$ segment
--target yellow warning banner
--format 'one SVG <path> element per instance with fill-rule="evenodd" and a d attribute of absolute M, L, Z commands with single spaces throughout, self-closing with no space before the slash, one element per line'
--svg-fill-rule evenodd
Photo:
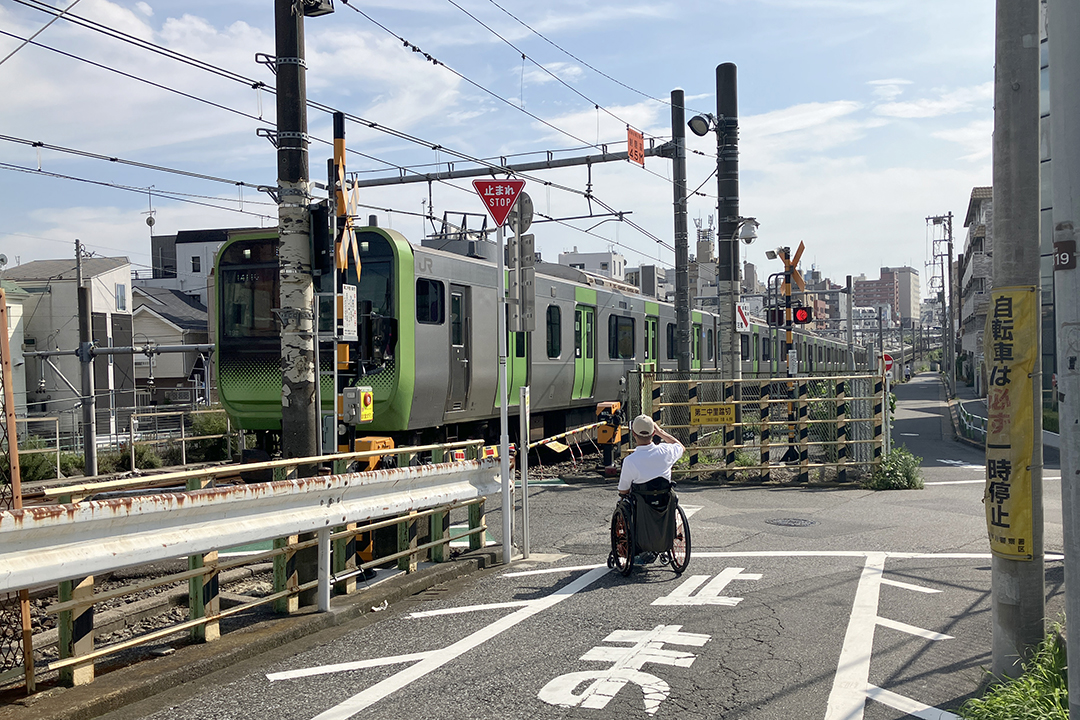
<path fill-rule="evenodd" d="M 691 414 L 690 421 L 691 425 L 709 425 L 730 424 L 735 422 L 735 403 L 702 403 L 690 405 Z"/>
<path fill-rule="evenodd" d="M 986 480 L 984 500 L 988 533 L 992 554 L 1006 559 L 1031 560 L 1033 550 L 1031 466 L 1033 447 L 1033 374 L 1039 358 L 1039 322 L 1038 293 L 1034 286 L 993 288 L 988 310 L 983 345 L 988 375 L 988 418 L 986 448 Z"/>

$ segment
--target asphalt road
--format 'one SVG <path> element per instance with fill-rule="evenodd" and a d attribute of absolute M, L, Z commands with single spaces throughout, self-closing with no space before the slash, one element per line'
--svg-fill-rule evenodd
<path fill-rule="evenodd" d="M 936 375 L 922 375 L 896 389 L 899 400 L 893 438 L 923 458 L 924 490 L 877 492 L 849 488 L 680 486 L 680 502 L 691 514 L 693 556 L 685 575 L 655 564 L 624 578 L 607 570 L 608 520 L 617 495 L 613 484 L 538 486 L 530 495 L 532 558 L 438 587 L 386 610 L 382 621 L 334 628 L 108 716 L 111 720 L 196 718 L 330 720 L 350 718 L 701 718 L 806 718 L 843 719 L 942 718 L 977 691 L 991 662 L 990 565 L 983 515 L 981 452 L 953 441 Z M 1061 553 L 1059 471 L 1048 469 L 1045 490 L 1046 552 Z M 1059 559 L 1047 561 L 1048 615 L 1060 613 L 1063 576 Z"/>

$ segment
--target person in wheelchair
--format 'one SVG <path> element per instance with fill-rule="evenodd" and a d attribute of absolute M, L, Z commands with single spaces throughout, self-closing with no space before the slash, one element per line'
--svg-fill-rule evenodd
<path fill-rule="evenodd" d="M 639 415 L 631 422 L 631 432 L 635 446 L 633 451 L 623 460 L 618 487 L 621 496 L 628 496 L 633 490 L 655 513 L 665 513 L 670 496 L 672 468 L 686 450 L 679 440 L 661 428 L 648 415 Z M 652 552 L 645 552 L 640 556 L 639 563 L 651 563 L 657 556 Z M 654 443 L 654 438 L 659 438 L 660 444 Z"/>

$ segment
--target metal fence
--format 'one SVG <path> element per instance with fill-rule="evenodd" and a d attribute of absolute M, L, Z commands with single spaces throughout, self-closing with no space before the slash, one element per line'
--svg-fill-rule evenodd
<path fill-rule="evenodd" d="M 686 460 L 675 467 L 674 475 L 718 480 L 753 479 L 764 482 L 777 479 L 848 481 L 874 471 L 887 447 L 887 389 L 883 376 L 867 375 L 733 379 L 721 377 L 717 372 L 634 372 L 629 375 L 629 417 L 647 413 L 686 444 Z M 726 413 L 728 417 L 708 421 L 712 417 Z"/>

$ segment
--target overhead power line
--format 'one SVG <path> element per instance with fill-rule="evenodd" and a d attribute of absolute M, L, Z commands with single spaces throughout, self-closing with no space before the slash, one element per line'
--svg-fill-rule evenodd
<path fill-rule="evenodd" d="M 23 40 L 23 42 L 2 59 L 0 59 L 0 66 L 13 56 L 55 22 L 66 14 L 77 4 L 82 0 L 73 0 L 73 2 L 58 15 L 49 20 L 46 24 L 27 39 Z"/>

